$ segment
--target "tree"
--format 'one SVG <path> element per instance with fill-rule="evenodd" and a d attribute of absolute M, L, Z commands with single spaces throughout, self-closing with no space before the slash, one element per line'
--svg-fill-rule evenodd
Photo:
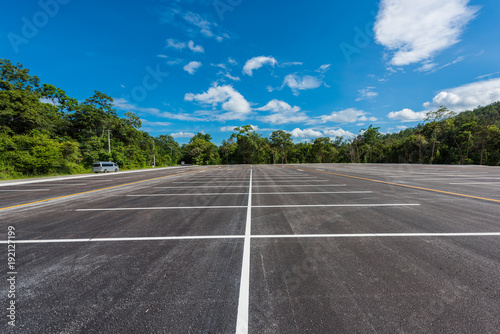
<path fill-rule="evenodd" d="M 272 150 L 273 154 L 273 163 L 275 163 L 276 157 L 278 150 L 281 154 L 281 163 L 287 163 L 287 154 L 290 149 L 293 145 L 292 137 L 291 134 L 286 132 L 282 130 L 279 130 L 272 132 L 270 138 L 269 137 L 270 142 L 270 146 Z"/>
<path fill-rule="evenodd" d="M 434 157 L 435 148 L 437 137 L 440 132 L 443 125 L 444 125 L 442 121 L 446 120 L 456 114 L 452 111 L 448 110 L 445 106 L 441 106 L 437 111 L 431 111 L 427 112 L 426 117 L 423 121 L 430 121 L 432 129 L 432 143 L 433 141 L 431 155 L 430 164 L 432 164 Z"/>
<path fill-rule="evenodd" d="M 372 162 L 372 154 L 373 148 L 379 141 L 381 137 L 381 135 L 379 131 L 380 127 L 376 127 L 374 128 L 371 124 L 368 129 L 362 129 L 362 139 L 364 143 L 364 144 L 368 145 L 369 151 L 369 157 L 368 162 Z"/>
<path fill-rule="evenodd" d="M 328 152 L 329 147 L 330 143 L 330 138 L 326 137 L 320 137 L 322 138 L 318 138 L 314 139 L 313 143 L 312 148 L 313 153 L 315 154 L 319 161 L 317 162 L 322 163 L 324 157 Z"/>

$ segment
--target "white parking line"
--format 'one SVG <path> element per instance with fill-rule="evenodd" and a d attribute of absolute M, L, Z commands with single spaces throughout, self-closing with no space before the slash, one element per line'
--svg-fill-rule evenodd
<path fill-rule="evenodd" d="M 420 206 L 420 204 L 412 203 L 408 204 L 404 203 L 392 203 L 390 204 L 322 204 L 300 205 L 270 205 L 252 206 L 255 208 L 293 208 L 314 207 L 382 207 L 405 206 Z"/>
<path fill-rule="evenodd" d="M 450 183 L 448 184 L 455 185 L 493 185 L 500 184 L 500 182 L 469 182 L 467 183 Z"/>
<path fill-rule="evenodd" d="M 264 192 L 254 193 L 254 195 L 258 195 L 277 194 L 355 194 L 368 193 L 372 193 L 372 191 L 340 191 L 336 192 Z"/>
<path fill-rule="evenodd" d="M 247 206 L 195 206 L 191 207 L 139 207 L 135 208 L 131 207 L 119 208 L 106 208 L 84 209 L 76 209 L 75 211 L 79 212 L 90 211 L 119 211 L 142 210 L 174 210 L 197 209 L 234 209 L 247 208 Z"/>
<path fill-rule="evenodd" d="M 78 212 L 91 211 L 120 211 L 143 210 L 174 210 L 197 209 L 236 209 L 247 208 L 247 206 L 194 206 L 190 207 L 140 207 L 132 208 L 134 207 L 114 208 L 99 208 L 79 209 L 74 210 Z M 412 203 L 411 204 L 401 203 L 393 203 L 389 204 L 326 204 L 298 205 L 271 205 L 253 206 L 253 208 L 293 208 L 316 207 L 382 207 L 405 206 L 420 206 L 420 204 L 416 204 Z"/>
<path fill-rule="evenodd" d="M 106 238 L 90 238 L 68 239 L 45 239 L 23 240 L 16 240 L 16 243 L 22 244 L 53 243 L 67 243 L 90 242 L 106 242 L 129 241 L 151 241 L 174 240 L 195 240 L 218 239 L 241 239 L 245 237 L 242 235 L 216 235 L 210 236 L 176 236 L 154 237 L 140 237 Z M 8 243 L 8 241 L 1 240 L 0 244 L 4 244 Z"/>
<path fill-rule="evenodd" d="M 248 185 L 244 186 L 224 185 L 215 185 L 211 186 L 163 186 L 153 187 L 156 189 L 176 189 L 197 188 L 248 188 Z M 302 185 L 255 185 L 255 187 L 263 188 L 264 187 L 311 187 L 315 186 L 320 187 L 325 187 L 340 186 L 342 187 L 347 185 L 345 184 L 335 184 L 331 185 L 319 184 L 314 184 L 306 185 L 300 184 Z"/>
<path fill-rule="evenodd" d="M 246 195 L 249 193 L 243 193 L 185 193 L 153 194 L 130 194 L 125 196 L 134 197 L 148 197 L 181 196 L 207 196 L 230 195 Z M 253 195 L 260 195 L 281 194 L 355 194 L 370 193 L 374 193 L 371 191 L 346 191 L 330 192 L 327 191 L 323 192 L 263 192 L 253 193 Z"/>
<path fill-rule="evenodd" d="M 125 196 L 136 197 L 152 197 L 159 196 L 157 197 L 168 196 L 205 196 L 226 195 L 247 195 L 248 193 L 244 192 L 246 193 L 197 193 L 177 194 L 133 194 L 127 195 Z"/>
<path fill-rule="evenodd" d="M 500 236 L 500 232 L 488 232 L 470 233 L 466 232 L 464 233 L 371 233 L 349 234 L 307 234 L 285 235 L 253 235 L 252 238 L 355 238 L 378 237 L 454 237 L 477 236 Z"/>
<path fill-rule="evenodd" d="M 0 192 L 29 192 L 46 191 L 51 191 L 51 189 L 18 189 L 8 190 L 0 189 Z"/>
<path fill-rule="evenodd" d="M 250 270 L 250 248 L 251 226 L 252 193 L 252 169 L 250 169 L 249 194 L 248 199 L 245 234 L 242 265 L 240 284 L 239 298 L 237 318 L 236 331 L 237 334 L 243 334 L 248 333 L 249 302 L 249 292 Z"/>
<path fill-rule="evenodd" d="M 420 233 L 373 233 L 343 234 L 307 234 L 285 235 L 252 235 L 249 239 L 268 239 L 291 238 L 367 238 L 390 237 L 477 237 L 500 236 L 500 232 L 470 232 L 448 233 Z M 19 244 L 34 244 L 57 243 L 70 243 L 93 242 L 108 242 L 131 241 L 152 241 L 175 240 L 193 240 L 244 239 L 245 235 L 207 235 L 203 236 L 176 236 L 152 237 L 95 238 L 63 239 L 43 239 L 21 240 L 15 240 Z M 4 240 L 0 240 L 0 244 L 6 244 L 10 241 Z"/>

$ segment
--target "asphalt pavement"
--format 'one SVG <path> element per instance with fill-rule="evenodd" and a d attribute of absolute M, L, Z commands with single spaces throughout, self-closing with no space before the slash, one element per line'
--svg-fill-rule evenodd
<path fill-rule="evenodd" d="M 22 333 L 409 333 L 500 333 L 500 169 L 496 167 L 472 166 L 345 164 L 311 164 L 307 165 L 251 165 L 167 168 L 163 169 L 0 182 L 0 231 L 4 231 L 2 257 L 5 278 L 0 288 L 3 313 L 0 331 Z M 8 259 L 8 229 L 16 255 Z M 12 300 L 15 304 L 15 323 L 8 317 Z"/>

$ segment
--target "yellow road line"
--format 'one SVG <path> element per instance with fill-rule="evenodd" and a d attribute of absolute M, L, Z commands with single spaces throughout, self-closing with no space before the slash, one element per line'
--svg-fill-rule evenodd
<path fill-rule="evenodd" d="M 441 193 L 452 195 L 483 200 L 489 201 L 496 202 L 500 203 L 500 200 L 469 195 L 451 192 L 433 189 L 403 184 L 385 181 L 377 180 L 366 178 L 349 175 L 328 172 L 300 167 L 300 169 L 321 173 L 328 174 L 345 177 L 357 179 L 374 182 L 392 185 L 422 190 Z M 299 167 L 291 166 L 284 166 L 289 167 L 299 169 Z"/>
<path fill-rule="evenodd" d="M 209 168 L 200 169 L 193 171 L 183 172 L 154 178 L 138 181 L 123 184 L 102 188 L 87 191 L 66 195 L 45 199 L 37 201 L 20 204 L 15 205 L 6 207 L 0 208 L 0 211 L 3 210 L 19 207 L 35 204 L 41 203 L 54 200 L 75 196 L 90 193 L 104 190 L 111 189 L 124 186 L 136 184 L 149 181 L 170 177 L 184 174 L 197 172 L 216 167 L 207 167 Z"/>

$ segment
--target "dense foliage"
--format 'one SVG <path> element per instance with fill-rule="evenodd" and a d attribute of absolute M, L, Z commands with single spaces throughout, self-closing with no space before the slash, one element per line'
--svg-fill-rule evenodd
<path fill-rule="evenodd" d="M 445 107 L 429 112 L 423 124 L 392 134 L 381 134 L 378 127 L 370 126 L 354 138 L 347 140 L 340 138 L 317 138 L 309 142 L 294 143 L 290 133 L 281 130 L 275 131 L 267 138 L 253 130 L 250 125 L 235 128 L 235 132 L 217 148 L 209 134 L 197 133 L 188 143 L 181 146 L 169 135 L 161 135 L 155 138 L 141 130 L 141 120 L 133 113 L 125 113 L 123 118 L 118 117 L 111 97 L 97 91 L 93 95 L 82 102 L 70 97 L 61 89 L 49 84 L 43 84 L 19 63 L 15 65 L 5 59 L 0 59 L 0 179 L 34 175 L 63 174 L 89 172 L 93 161 L 115 161 L 123 169 L 142 168 L 153 165 L 166 166 L 181 162 L 204 165 L 216 164 L 309 163 L 402 163 L 475 164 L 500 165 L 500 102 L 456 115 Z M 110 139 L 111 152 L 108 151 L 108 135 Z"/>
<path fill-rule="evenodd" d="M 179 146 L 171 136 L 165 135 L 154 138 L 147 133 L 139 130 L 142 121 L 133 113 L 125 113 L 125 118 L 119 118 L 113 108 L 113 99 L 97 90 L 93 95 L 82 102 L 70 97 L 61 89 L 49 84 L 42 84 L 38 78 L 29 74 L 29 70 L 18 64 L 14 65 L 8 60 L 0 58 L 0 178 L 8 178 L 35 175 L 80 173 L 89 171 L 93 161 L 115 161 L 123 169 L 139 168 L 153 165 L 155 152 L 157 166 L 167 166 L 175 162 L 180 156 Z M 111 154 L 108 148 L 108 133 L 110 138 Z"/>

